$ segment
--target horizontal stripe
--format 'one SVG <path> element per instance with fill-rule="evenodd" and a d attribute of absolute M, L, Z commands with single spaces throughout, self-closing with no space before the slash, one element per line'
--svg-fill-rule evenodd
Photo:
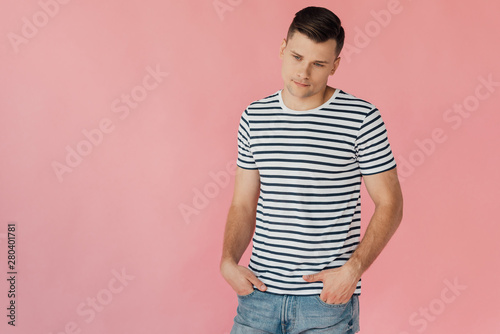
<path fill-rule="evenodd" d="M 320 244 L 333 242 L 328 239 L 327 241 L 323 240 L 310 240 L 290 238 L 285 237 L 281 236 L 280 237 L 276 237 L 256 231 L 255 234 L 254 239 L 256 235 L 257 236 L 258 236 L 269 239 L 273 239 L 282 241 L 286 241 L 299 243 L 312 244 Z M 350 232 L 352 231 L 360 230 L 360 226 L 356 228 L 348 230 Z M 359 231 L 358 232 L 358 234 L 354 234 L 351 236 L 352 238 L 359 237 Z M 333 232 L 330 234 L 343 234 L 346 232 Z M 319 234 L 319 236 L 325 236 L 329 234 L 325 234 L 321 233 L 323 234 Z M 260 229 L 267 230 L 264 228 L 258 227 Z M 280 246 L 279 244 L 276 245 Z"/>

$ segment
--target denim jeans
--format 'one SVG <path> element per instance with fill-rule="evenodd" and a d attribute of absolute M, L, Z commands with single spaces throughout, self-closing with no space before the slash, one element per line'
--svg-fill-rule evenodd
<path fill-rule="evenodd" d="M 281 295 L 264 292 L 255 289 L 251 294 L 243 296 L 238 296 L 237 314 L 234 319 L 234 324 L 230 334 L 297 334 L 302 333 L 353 334 L 359 331 L 359 298 L 355 294 L 346 304 L 328 304 L 322 301 L 318 295 L 307 296 Z"/>

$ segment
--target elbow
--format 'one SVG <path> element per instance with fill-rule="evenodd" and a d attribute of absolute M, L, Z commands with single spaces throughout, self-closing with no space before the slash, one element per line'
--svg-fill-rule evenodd
<path fill-rule="evenodd" d="M 403 201 L 402 196 L 395 196 L 386 201 L 376 204 L 376 211 L 377 209 L 381 210 L 382 214 L 386 217 L 387 221 L 390 221 L 394 228 L 398 228 L 402 220 L 403 216 Z"/>
<path fill-rule="evenodd" d="M 404 205 L 403 204 L 403 199 L 401 195 L 396 202 L 395 209 L 395 214 L 398 227 L 403 218 L 403 209 Z"/>

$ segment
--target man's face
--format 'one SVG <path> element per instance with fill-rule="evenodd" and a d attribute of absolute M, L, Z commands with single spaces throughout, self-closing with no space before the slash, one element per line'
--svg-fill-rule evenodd
<path fill-rule="evenodd" d="M 317 43 L 311 40 L 305 35 L 296 30 L 290 39 L 283 41 L 280 50 L 280 57 L 282 60 L 282 77 L 284 81 L 285 89 L 293 96 L 300 99 L 308 98 L 317 94 L 322 94 L 326 88 L 329 76 L 333 75 L 339 64 L 340 59 L 336 54 L 336 41 L 332 39 L 322 43 Z"/>

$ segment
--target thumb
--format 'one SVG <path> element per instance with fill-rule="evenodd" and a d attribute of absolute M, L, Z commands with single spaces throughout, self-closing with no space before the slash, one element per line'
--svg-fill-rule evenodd
<path fill-rule="evenodd" d="M 322 281 L 323 279 L 323 272 L 319 272 L 319 273 L 308 275 L 303 275 L 303 279 L 306 281 L 311 282 Z"/>
<path fill-rule="evenodd" d="M 255 276 L 254 276 L 249 279 L 251 283 L 255 286 L 261 291 L 265 291 L 267 288 L 264 283 Z"/>

